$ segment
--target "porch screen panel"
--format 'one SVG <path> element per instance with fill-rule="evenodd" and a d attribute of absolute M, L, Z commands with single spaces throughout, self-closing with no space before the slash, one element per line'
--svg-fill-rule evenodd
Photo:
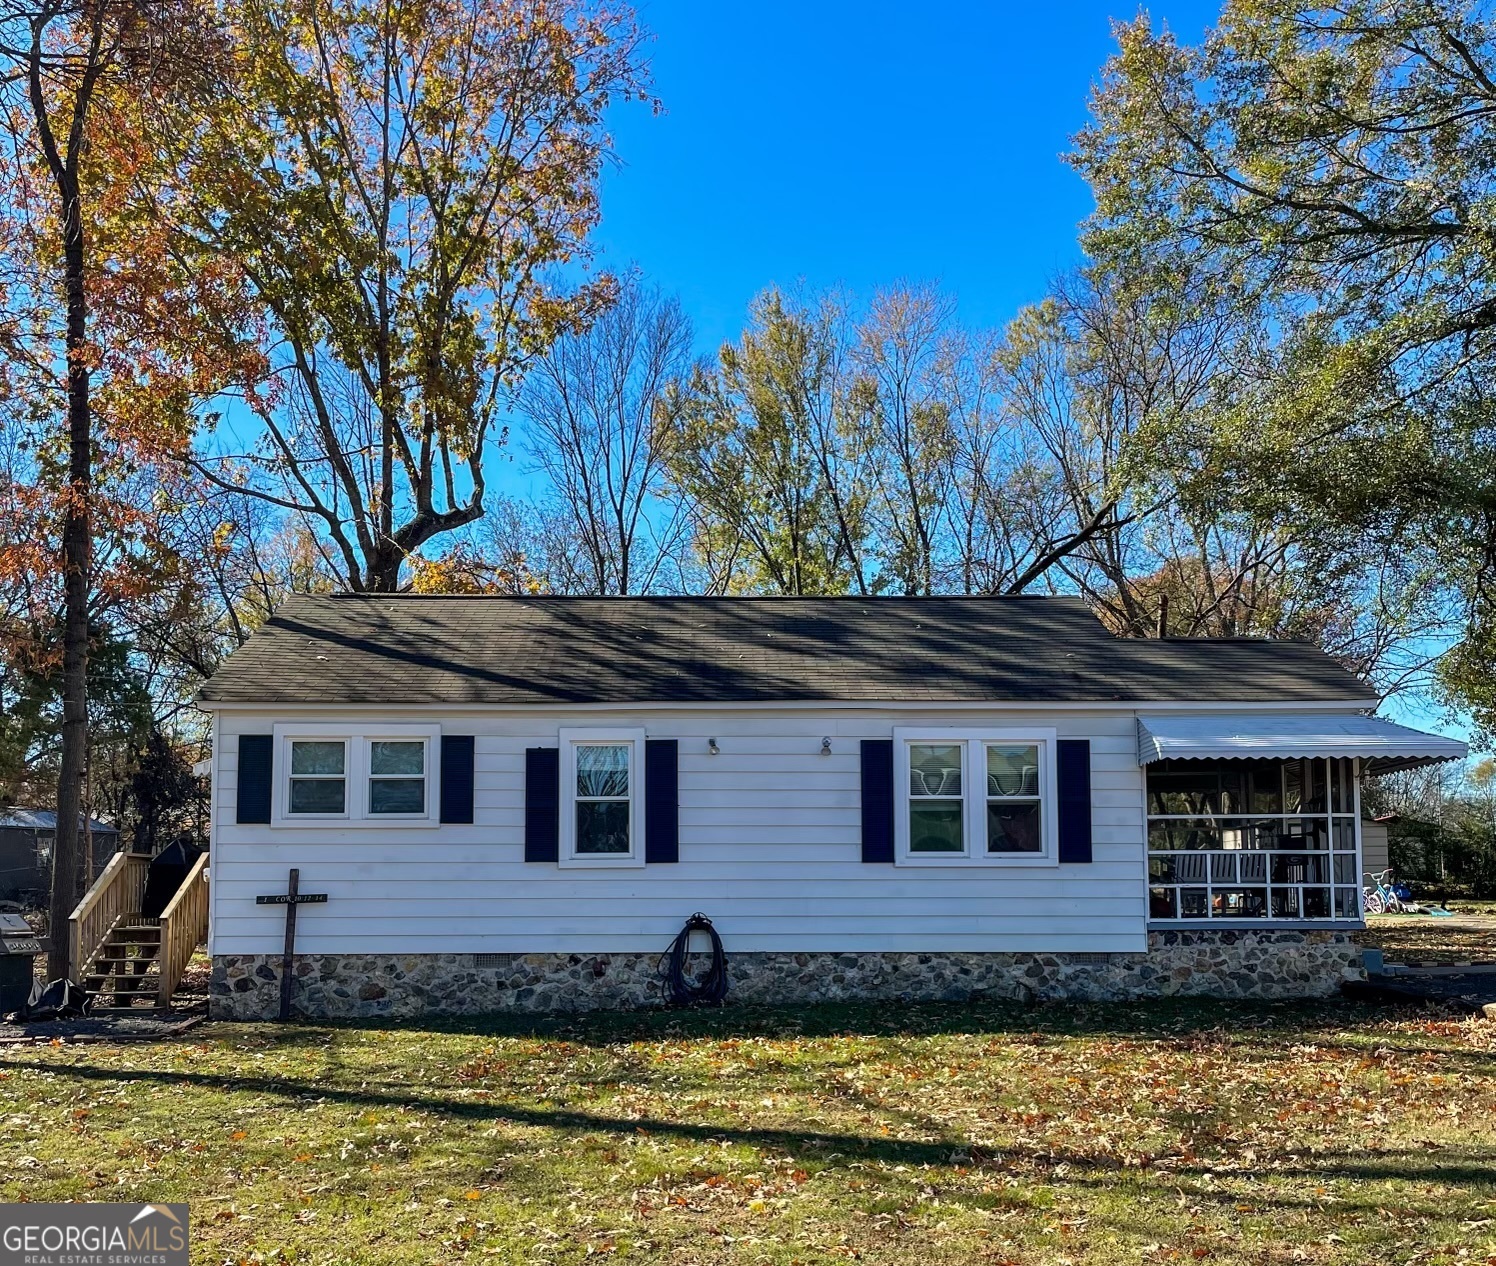
<path fill-rule="evenodd" d="M 1282 760 L 1179 760 L 1151 762 L 1147 767 L 1150 918 L 1157 920 L 1310 921 L 1360 918 L 1360 884 L 1356 822 L 1358 806 L 1355 763 L 1342 757 Z"/>

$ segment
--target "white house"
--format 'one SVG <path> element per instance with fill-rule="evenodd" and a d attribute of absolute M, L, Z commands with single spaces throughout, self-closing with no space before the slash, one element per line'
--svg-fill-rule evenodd
<path fill-rule="evenodd" d="M 214 724 L 210 943 L 217 1015 L 273 1015 L 279 1003 L 286 910 L 255 899 L 285 891 L 290 870 L 326 903 L 296 908 L 295 1007 L 322 1016 L 644 1005 L 661 997 L 657 961 L 688 915 L 706 912 L 726 944 L 731 999 L 778 1003 L 836 997 L 1129 996 L 1178 992 L 1279 996 L 1326 993 L 1360 968 L 1359 780 L 1368 773 L 1464 756 L 1464 745 L 1371 717 L 1378 701 L 1365 685 L 1309 644 L 1252 640 L 1117 640 L 1070 598 L 531 598 L 338 595 L 292 599 L 207 684 L 199 698 Z"/>

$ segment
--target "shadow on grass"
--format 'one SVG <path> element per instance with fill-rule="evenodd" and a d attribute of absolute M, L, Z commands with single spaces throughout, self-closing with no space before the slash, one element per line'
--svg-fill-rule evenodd
<path fill-rule="evenodd" d="M 1123 1173 L 1140 1179 L 1162 1172 L 1170 1183 L 1219 1172 L 1222 1160 L 1167 1164 L 1155 1170 L 1142 1169 L 1126 1157 L 1016 1144 L 989 1151 L 942 1123 L 910 1115 L 903 1124 L 937 1137 L 911 1140 L 880 1135 L 766 1127 L 732 1126 L 659 1117 L 621 1117 L 581 1109 L 453 1099 L 426 1093 L 335 1086 L 317 1078 L 304 1080 L 148 1069 L 125 1070 L 85 1064 L 48 1064 L 53 1078 L 265 1095 L 302 1103 L 312 1099 L 359 1109 L 414 1110 L 462 1122 L 509 1125 L 579 1134 L 654 1135 L 679 1141 L 735 1144 L 774 1151 L 825 1167 L 837 1161 L 938 1168 L 958 1165 L 1063 1177 L 1067 1184 L 1110 1187 Z M 1268 1171 L 1275 1181 L 1299 1177 L 1307 1180 L 1408 1181 L 1487 1190 L 1496 1185 L 1493 1149 L 1441 1149 L 1437 1152 L 1407 1149 L 1395 1152 L 1341 1151 L 1291 1157 L 1292 1164 L 1275 1163 Z M 1314 1202 L 1294 1195 L 1255 1201 L 1297 1206 Z M 29 1070 L 35 1064 L 0 1059 L 0 1069 Z"/>
<path fill-rule="evenodd" d="M 851 1003 L 779 1008 L 741 1005 L 695 1010 L 594 1011 L 585 1013 L 297 1021 L 289 1025 L 226 1022 L 237 1033 L 261 1035 L 276 1044 L 315 1044 L 338 1032 L 398 1032 L 564 1041 L 583 1046 L 612 1046 L 620 1043 L 695 1040 L 924 1037 L 954 1035 L 1019 1038 L 1033 1043 L 1078 1036 L 1176 1040 L 1276 1034 L 1299 1042 L 1379 1025 L 1390 1019 L 1421 1012 L 1419 1007 L 1382 1007 L 1336 998 L 1279 1002 L 1174 998 L 1121 1003 L 1063 1003 L 1032 1005 L 989 1001 L 958 1003 Z M 183 1041 L 222 1035 L 225 1025 L 213 1025 Z"/>
<path fill-rule="evenodd" d="M 824 1158 L 835 1155 L 910 1165 L 938 1165 L 951 1163 L 953 1150 L 967 1151 L 965 1142 L 953 1134 L 936 1141 L 900 1140 L 887 1137 L 774 1128 L 746 1128 L 652 1117 L 620 1117 L 571 1108 L 546 1108 L 444 1097 L 414 1092 L 339 1087 L 320 1081 L 145 1069 L 106 1068 L 87 1064 L 47 1065 L 49 1076 L 68 1079 L 264 1095 L 299 1101 L 311 1098 L 361 1109 L 409 1109 L 466 1121 L 504 1124 L 581 1133 L 654 1134 L 686 1140 L 737 1143 Z M 0 1059 L 0 1069 L 30 1069 L 36 1065 Z"/>

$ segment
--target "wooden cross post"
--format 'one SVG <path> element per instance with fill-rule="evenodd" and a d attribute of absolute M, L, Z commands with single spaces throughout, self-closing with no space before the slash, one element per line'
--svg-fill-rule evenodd
<path fill-rule="evenodd" d="M 293 867 L 289 872 L 287 893 L 256 896 L 257 905 L 286 905 L 286 924 L 281 979 L 279 1018 L 284 1021 L 290 1018 L 293 961 L 297 908 L 299 904 L 319 904 L 327 902 L 328 894 L 303 894 L 299 892 L 299 869 Z"/>

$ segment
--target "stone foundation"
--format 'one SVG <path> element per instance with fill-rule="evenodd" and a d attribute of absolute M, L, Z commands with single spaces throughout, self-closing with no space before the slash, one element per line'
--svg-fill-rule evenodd
<path fill-rule="evenodd" d="M 957 1001 L 977 998 L 1105 1001 L 1180 995 L 1259 999 L 1313 997 L 1335 994 L 1343 980 L 1362 978 L 1359 948 L 1344 931 L 1185 930 L 1150 932 L 1147 952 L 1134 954 L 936 953 L 729 953 L 729 1004 L 794 1005 L 848 1000 Z M 559 954 L 297 955 L 293 1010 L 309 1018 L 397 1017 L 646 1008 L 663 1004 L 657 954 Z M 220 1019 L 273 1019 L 279 1008 L 280 955 L 228 955 L 213 959 L 211 1013 Z"/>

